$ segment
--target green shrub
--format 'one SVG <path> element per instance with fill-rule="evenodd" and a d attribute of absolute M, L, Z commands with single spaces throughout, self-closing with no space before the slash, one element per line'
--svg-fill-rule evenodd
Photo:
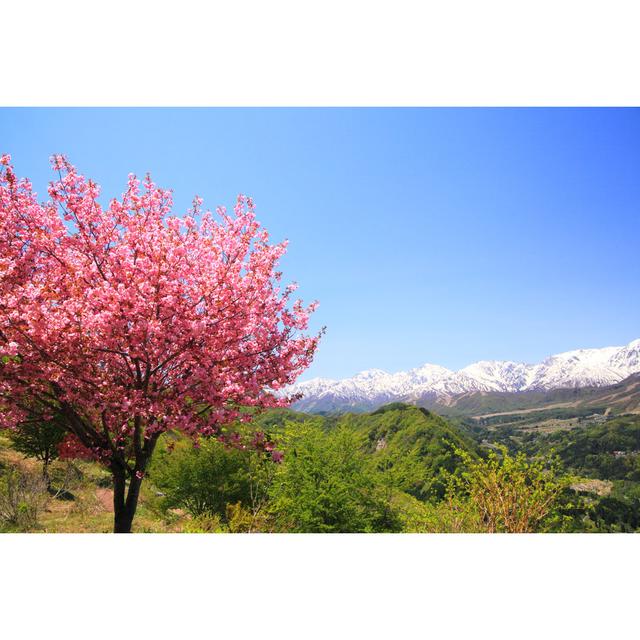
<path fill-rule="evenodd" d="M 356 532 L 397 531 L 401 529 L 401 523 L 388 501 L 388 495 L 375 471 L 371 458 L 363 449 L 365 442 L 362 436 L 352 429 L 341 427 L 327 433 L 312 424 L 290 425 L 286 435 L 284 460 L 277 471 L 271 487 L 272 502 L 270 507 L 279 529 L 294 532 Z"/>
<path fill-rule="evenodd" d="M 501 532 L 520 533 L 541 531 L 546 523 L 554 519 L 561 495 L 570 482 L 569 478 L 558 477 L 557 463 L 553 460 L 550 464 L 542 460 L 528 460 L 523 452 L 512 457 L 503 446 L 500 456 L 495 450 L 490 452 L 487 459 L 473 459 L 465 453 L 461 452 L 466 464 L 466 469 L 460 476 L 452 477 L 457 486 L 457 494 L 465 496 L 477 511 L 487 532 Z"/>
<path fill-rule="evenodd" d="M 217 515 L 202 515 L 187 521 L 183 529 L 184 533 L 225 533 L 229 532 L 228 527 L 223 523 L 221 518 Z"/>
<path fill-rule="evenodd" d="M 228 447 L 215 440 L 202 439 L 197 447 L 185 440 L 179 440 L 174 447 L 161 446 L 157 452 L 149 472 L 153 482 L 164 495 L 162 502 L 165 509 L 182 508 L 195 517 L 217 515 L 223 522 L 227 521 L 227 505 L 239 503 L 250 508 L 257 500 L 256 474 L 261 464 L 259 453 Z M 273 467 L 273 462 L 263 461 Z"/>
<path fill-rule="evenodd" d="M 18 468 L 13 468 L 5 471 L 0 478 L 0 524 L 5 528 L 21 531 L 27 531 L 36 527 L 38 522 L 38 516 L 46 504 L 47 496 L 47 482 L 38 474 L 34 474 Z"/>

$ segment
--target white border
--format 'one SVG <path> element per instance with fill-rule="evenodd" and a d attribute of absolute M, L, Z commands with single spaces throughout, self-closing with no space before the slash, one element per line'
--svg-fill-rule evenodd
<path fill-rule="evenodd" d="M 3 567 L 0 591 L 4 637 L 38 637 L 75 639 L 231 637 L 236 638 L 323 639 L 435 637 L 511 639 L 627 637 L 627 632 L 637 629 L 637 578 L 640 569 L 639 536 L 630 535 L 310 535 L 125 535 L 6 535 L 0 537 Z"/>
<path fill-rule="evenodd" d="M 327 0 L 321 3 L 273 0 L 266 2 L 122 1 L 91 5 L 85 1 L 33 2 L 23 0 L 2 5 L 2 105 L 640 105 L 638 11 L 635 1 L 450 1 L 446 3 Z M 621 637 L 637 629 L 638 535 L 582 535 L 566 536 L 131 536 L 0 536 L 0 596 L 3 636 L 62 638 L 183 638 L 210 636 L 276 638 L 490 638 Z"/>
<path fill-rule="evenodd" d="M 535 0 L 449 0 L 445 3 L 414 0 L 326 0 L 314 3 L 289 0 L 214 2 L 150 0 L 119 0 L 93 5 L 84 0 L 22 1 L 2 4 L 2 35 L 3 71 L 0 86 L 0 105 L 193 105 L 636 105 L 640 103 L 637 61 L 640 57 L 638 3 L 631 0 Z"/>

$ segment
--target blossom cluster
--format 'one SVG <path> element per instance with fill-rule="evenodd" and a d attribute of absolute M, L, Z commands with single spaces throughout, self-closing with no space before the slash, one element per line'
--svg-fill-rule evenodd
<path fill-rule="evenodd" d="M 232 213 L 220 207 L 215 213 L 204 211 L 199 197 L 186 217 L 171 216 L 172 193 L 156 186 L 148 175 L 143 181 L 130 174 L 124 194 L 104 207 L 99 202 L 100 186 L 84 177 L 61 155 L 51 159 L 57 178 L 49 184 L 49 202 L 39 203 L 29 181 L 15 176 L 9 155 L 0 156 L 0 385 L 1 423 L 10 427 L 24 419 L 24 397 L 34 396 L 79 423 L 68 425 L 76 437 L 66 444 L 99 454 L 125 442 L 137 429 L 145 439 L 168 429 L 177 429 L 193 436 L 217 434 L 220 426 L 245 417 L 244 407 L 284 406 L 291 400 L 274 393 L 294 380 L 311 362 L 320 337 L 305 335 L 315 303 L 307 306 L 291 299 L 296 286 L 282 286 L 278 264 L 286 249 L 286 242 L 273 244 L 256 219 L 253 200 L 239 195 Z"/>

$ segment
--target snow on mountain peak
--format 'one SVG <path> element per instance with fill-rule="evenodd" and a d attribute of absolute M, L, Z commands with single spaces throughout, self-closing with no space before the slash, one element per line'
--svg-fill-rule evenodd
<path fill-rule="evenodd" d="M 484 388 L 477 390 L 506 391 L 511 390 L 512 388 L 524 386 L 526 383 L 526 376 L 528 365 L 509 361 L 481 361 L 467 366 L 457 373 L 467 376 L 476 382 Z"/>
<path fill-rule="evenodd" d="M 369 369 L 371 370 L 366 370 L 359 373 L 353 377 L 364 380 L 374 379 L 378 379 L 389 375 L 386 371 L 379 369 Z"/>
<path fill-rule="evenodd" d="M 435 378 L 453 374 L 454 372 L 444 367 L 437 365 L 427 363 L 417 368 L 411 370 L 407 373 L 414 376 L 424 378 L 424 379 Z"/>
<path fill-rule="evenodd" d="M 471 392 L 511 392 L 592 386 L 604 386 L 617 383 L 632 374 L 640 372 L 640 338 L 622 347 L 607 347 L 599 349 L 579 349 L 550 356 L 538 364 L 488 360 L 471 364 L 455 372 L 438 365 L 426 364 L 406 372 L 390 373 L 380 369 L 362 371 L 352 378 L 337 380 L 318 378 L 295 384 L 286 389 L 286 393 L 302 393 L 303 398 L 294 405 L 301 410 L 316 411 L 328 411 L 371 408 L 396 400 L 412 401 L 426 395 L 445 397 Z"/>

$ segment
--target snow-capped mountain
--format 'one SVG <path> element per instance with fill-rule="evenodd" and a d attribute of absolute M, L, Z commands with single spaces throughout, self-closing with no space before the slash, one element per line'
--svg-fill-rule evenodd
<path fill-rule="evenodd" d="M 391 374 L 379 369 L 364 371 L 351 378 L 337 380 L 318 378 L 292 385 L 285 391 L 289 394 L 302 394 L 302 398 L 292 406 L 301 411 L 326 411 L 369 410 L 392 401 L 418 402 L 427 399 L 446 399 L 460 394 L 478 392 L 516 392 L 613 385 L 640 371 L 640 338 L 625 346 L 575 350 L 551 356 L 538 364 L 527 364 L 508 361 L 480 361 L 455 372 L 437 365 L 427 364 L 409 371 Z"/>

